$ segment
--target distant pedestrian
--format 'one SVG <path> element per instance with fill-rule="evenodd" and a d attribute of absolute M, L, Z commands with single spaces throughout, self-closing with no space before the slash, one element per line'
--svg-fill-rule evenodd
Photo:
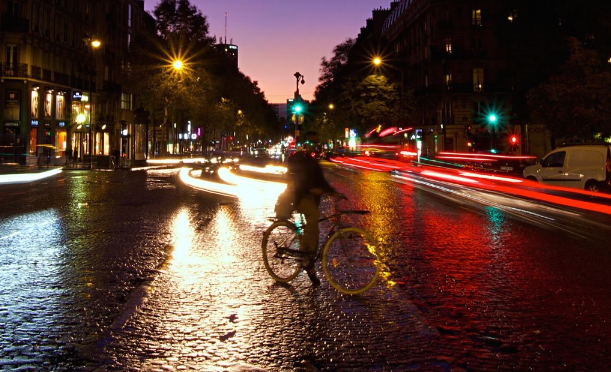
<path fill-rule="evenodd" d="M 74 148 L 73 153 L 73 162 L 75 165 L 78 160 L 78 152 L 77 148 Z"/>

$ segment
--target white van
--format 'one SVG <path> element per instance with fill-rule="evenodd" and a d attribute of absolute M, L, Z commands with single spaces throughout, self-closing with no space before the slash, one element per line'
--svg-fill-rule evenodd
<path fill-rule="evenodd" d="M 591 191 L 611 190 L 611 145 L 576 145 L 574 146 L 561 147 L 552 151 L 542 158 L 540 163 L 525 168 L 522 175 L 527 179 L 535 180 L 543 184 L 583 189 Z"/>

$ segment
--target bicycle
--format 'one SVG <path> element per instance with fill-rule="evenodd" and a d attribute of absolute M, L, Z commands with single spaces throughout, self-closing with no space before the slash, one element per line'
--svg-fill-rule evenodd
<path fill-rule="evenodd" d="M 321 261 L 324 275 L 330 285 L 343 294 L 355 295 L 365 292 L 374 285 L 380 273 L 381 265 L 376 252 L 377 242 L 370 233 L 358 226 L 348 226 L 343 220 L 346 215 L 363 215 L 371 212 L 363 210 L 343 210 L 339 208 L 339 198 L 334 198 L 332 212 L 319 218 L 319 222 L 332 221 L 323 244 L 319 244 L 314 260 Z M 278 282 L 286 283 L 296 278 L 303 268 L 303 262 L 312 258 L 301 249 L 301 241 L 303 233 L 304 219 L 303 215 L 299 213 L 299 219 L 271 219 L 274 221 L 263 234 L 262 249 L 264 265 L 271 277 Z"/>

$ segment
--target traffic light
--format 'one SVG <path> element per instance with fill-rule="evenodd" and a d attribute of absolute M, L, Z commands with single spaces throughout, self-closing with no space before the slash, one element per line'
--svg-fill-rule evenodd
<path fill-rule="evenodd" d="M 300 114 L 303 108 L 302 107 L 300 103 L 295 103 L 293 106 L 293 110 L 296 114 Z"/>
<path fill-rule="evenodd" d="M 489 123 L 494 124 L 496 123 L 498 118 L 497 118 L 496 114 L 490 114 L 489 113 L 488 118 Z"/>
<path fill-rule="evenodd" d="M 509 139 L 510 145 L 514 146 L 518 144 L 518 139 L 517 135 L 513 134 L 509 136 Z"/>

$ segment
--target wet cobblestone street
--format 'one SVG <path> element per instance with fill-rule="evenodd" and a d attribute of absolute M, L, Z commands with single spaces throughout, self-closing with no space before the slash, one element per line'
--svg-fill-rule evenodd
<path fill-rule="evenodd" d="M 0 323 L 0 371 L 236 371 L 240 370 L 295 371 L 598 371 L 611 370 L 611 252 L 608 248 L 611 222 L 607 216 L 560 211 L 529 205 L 522 206 L 557 220 L 556 226 L 580 226 L 578 231 L 512 217 L 506 210 L 450 197 L 446 193 L 394 182 L 388 174 L 354 171 L 327 164 L 325 168 L 330 182 L 356 206 L 374 212 L 361 223 L 381 240 L 382 259 L 385 265 L 382 279 L 363 296 L 343 296 L 328 285 L 317 267 L 323 285 L 314 289 L 303 273 L 289 285 L 275 285 L 262 264 L 260 248 L 262 233 L 269 225 L 275 197 L 261 196 L 239 200 L 176 187 L 176 169 L 104 172 L 70 171 L 40 183 L 0 188 Z"/>

